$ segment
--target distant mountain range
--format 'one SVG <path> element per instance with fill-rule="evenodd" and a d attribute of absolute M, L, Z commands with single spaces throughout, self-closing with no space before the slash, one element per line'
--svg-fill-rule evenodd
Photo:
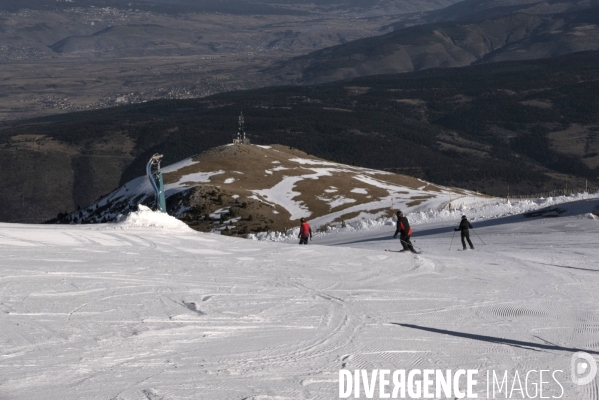
<path fill-rule="evenodd" d="M 0 120 L 27 118 L 87 109 L 100 109 L 120 104 L 137 103 L 164 98 L 195 98 L 221 92 L 274 85 L 274 81 L 260 71 L 276 62 L 338 44 L 392 30 L 391 24 L 407 18 L 408 13 L 417 14 L 454 4 L 457 0 L 432 0 L 328 1 L 308 2 L 236 0 L 203 0 L 158 2 L 135 0 L 78 0 L 66 1 L 44 0 L 0 0 L 0 91 L 3 100 L 0 104 Z"/>
<path fill-rule="evenodd" d="M 62 1 L 38 0 L 8 0 L 0 5 L 0 63 L 7 66 L 0 73 L 0 91 L 4 94 L 0 107 L 0 119 L 14 119 L 149 101 L 164 98 L 195 98 L 221 92 L 280 85 L 314 84 L 365 76 L 416 71 L 431 68 L 448 68 L 500 61 L 553 57 L 574 52 L 599 49 L 599 0 L 447 0 L 405 1 L 325 0 L 313 2 L 234 0 L 220 1 L 196 0 L 84 0 Z M 24 10 L 8 17 L 4 10 Z"/>
<path fill-rule="evenodd" d="M 599 6 L 599 0 L 465 0 L 441 9 L 430 11 L 421 16 L 420 24 L 451 21 L 456 22 L 472 22 L 495 18 L 515 13 L 523 13 L 533 15 L 541 15 L 560 14 L 568 12 L 590 9 Z M 405 23 L 399 23 L 394 25 L 397 29 L 405 27 Z"/>
<path fill-rule="evenodd" d="M 599 49 L 599 7 L 558 14 L 531 14 L 520 11 L 476 22 L 439 22 L 402 29 L 380 36 L 362 39 L 325 49 L 281 63 L 278 67 L 269 69 L 268 74 L 276 76 L 280 83 L 307 84 L 329 82 L 371 75 L 407 72 L 440 67 L 444 68 L 511 60 L 526 60 L 552 57 L 582 51 Z"/>

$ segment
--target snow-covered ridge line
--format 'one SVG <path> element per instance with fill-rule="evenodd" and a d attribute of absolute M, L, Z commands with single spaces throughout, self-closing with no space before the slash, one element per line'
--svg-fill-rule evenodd
<path fill-rule="evenodd" d="M 589 194 L 587 193 L 555 197 L 509 201 L 505 199 L 492 199 L 471 204 L 460 204 L 457 208 L 437 210 L 433 209 L 407 214 L 411 225 L 416 226 L 434 222 L 446 221 L 456 222 L 466 213 L 471 221 L 478 221 L 521 214 L 551 206 L 577 201 L 591 199 L 599 199 L 599 192 Z M 325 225 L 324 231 L 315 231 L 323 227 L 313 226 L 314 236 L 319 237 L 342 233 L 380 229 L 386 226 L 391 226 L 395 224 L 394 218 L 382 217 L 374 219 L 351 220 L 340 226 Z M 282 232 L 265 232 L 247 235 L 248 239 L 264 241 L 286 241 L 296 239 L 299 233 L 299 227 Z"/>

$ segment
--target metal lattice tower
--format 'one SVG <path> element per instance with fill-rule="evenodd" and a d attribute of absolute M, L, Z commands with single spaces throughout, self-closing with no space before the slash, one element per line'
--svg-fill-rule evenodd
<path fill-rule="evenodd" d="M 245 140 L 244 119 L 243 112 L 241 112 L 239 117 L 238 124 L 238 132 L 237 137 L 238 135 L 238 139 L 241 143 L 245 142 Z"/>

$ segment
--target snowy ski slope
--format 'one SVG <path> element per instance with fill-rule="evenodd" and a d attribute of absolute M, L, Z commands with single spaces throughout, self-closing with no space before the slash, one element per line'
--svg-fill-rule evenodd
<path fill-rule="evenodd" d="M 599 223 L 590 213 L 597 210 L 599 199 L 563 204 L 544 214 L 506 216 L 473 223 L 477 235 L 471 235 L 477 250 L 462 252 L 457 234 L 449 251 L 455 219 L 431 219 L 415 226 L 415 244 L 423 250 L 422 256 L 384 252 L 385 248 L 399 249 L 399 243 L 391 239 L 393 227 L 342 233 L 315 239 L 309 246 L 253 241 L 195 232 L 177 220 L 147 211 L 137 212 L 121 223 L 67 226 L 0 224 L 0 400 L 95 399 L 337 399 L 339 369 L 461 368 L 488 371 L 564 370 L 560 376 L 565 399 L 599 399 L 598 381 L 579 387 L 569 382 L 570 355 L 580 349 L 599 359 Z M 559 395 L 559 388 L 550 385 L 543 396 Z"/>

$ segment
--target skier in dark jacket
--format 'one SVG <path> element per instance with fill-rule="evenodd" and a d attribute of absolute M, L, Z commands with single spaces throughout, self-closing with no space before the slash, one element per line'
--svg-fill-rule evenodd
<path fill-rule="evenodd" d="M 400 251 L 406 251 L 408 250 L 415 253 L 413 246 L 410 240 L 410 236 L 412 235 L 412 230 L 408 221 L 408 220 L 401 211 L 397 211 L 396 215 L 397 217 L 397 228 L 393 238 L 397 238 L 398 232 L 400 235 L 400 240 L 403 248 L 404 249 Z"/>
<path fill-rule="evenodd" d="M 454 231 L 461 231 L 461 241 L 463 246 L 463 250 L 467 250 L 465 240 L 466 239 L 471 249 L 475 249 L 469 237 L 469 229 L 473 229 L 473 228 L 472 224 L 468 221 L 466 216 L 464 215 L 463 214 L 459 227 L 454 229 Z"/>
<path fill-rule="evenodd" d="M 305 218 L 301 218 L 300 221 L 301 223 L 300 228 L 300 232 L 298 236 L 300 239 L 299 245 L 303 244 L 306 245 L 308 244 L 308 237 L 311 241 L 312 237 L 312 233 L 310 225 L 306 222 Z"/>

